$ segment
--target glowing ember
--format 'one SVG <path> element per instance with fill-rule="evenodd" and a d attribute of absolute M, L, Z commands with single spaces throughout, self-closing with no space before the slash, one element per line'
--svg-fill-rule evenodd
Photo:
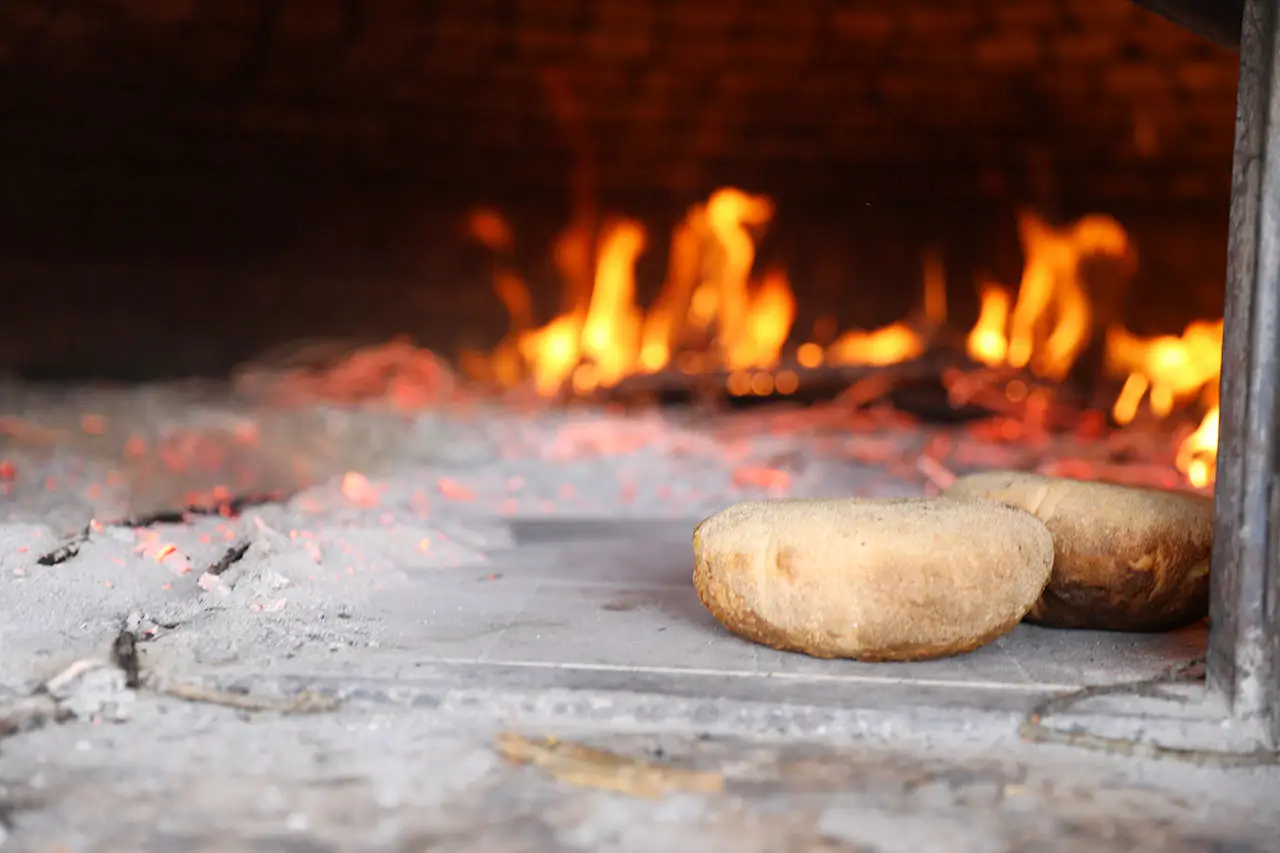
<path fill-rule="evenodd" d="M 748 466 L 739 468 L 734 472 L 733 481 L 735 485 L 745 488 L 749 487 L 763 489 L 772 495 L 779 496 L 785 494 L 790 484 L 790 475 L 786 471 L 769 468 Z"/>
<path fill-rule="evenodd" d="M 438 490 L 442 496 L 449 500 L 461 502 L 469 502 L 475 500 L 476 496 L 474 491 L 467 486 L 454 480 L 447 478 L 440 478 L 437 483 Z"/>
<path fill-rule="evenodd" d="M 378 490 L 364 475 L 357 472 L 347 472 L 342 478 L 340 485 L 340 491 L 344 498 L 357 506 L 368 507 L 377 506 L 380 501 L 380 495 Z"/>

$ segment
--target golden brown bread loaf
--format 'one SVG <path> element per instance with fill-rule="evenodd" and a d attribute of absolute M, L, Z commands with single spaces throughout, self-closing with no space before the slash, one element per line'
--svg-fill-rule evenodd
<path fill-rule="evenodd" d="M 1053 540 L 1044 525 L 1030 514 L 988 501 L 953 501 L 941 499 L 869 500 L 849 499 L 757 501 L 737 504 L 708 517 L 694 530 L 695 586 L 702 602 L 727 629 L 764 645 L 825 658 L 844 657 L 873 661 L 928 659 L 970 651 L 1008 632 L 1020 621 L 1045 588 L 1053 563 Z"/>
<path fill-rule="evenodd" d="M 1022 472 L 988 472 L 960 478 L 943 492 L 944 497 L 964 499 L 989 498 L 1031 512 L 1045 523 L 1055 540 L 1055 562 L 1052 578 L 1043 596 L 1028 615 L 1028 620 L 1052 627 L 1146 632 L 1168 630 L 1192 623 L 1208 615 L 1209 560 L 1213 539 L 1213 504 L 1210 498 L 1184 493 L 1057 478 Z"/>

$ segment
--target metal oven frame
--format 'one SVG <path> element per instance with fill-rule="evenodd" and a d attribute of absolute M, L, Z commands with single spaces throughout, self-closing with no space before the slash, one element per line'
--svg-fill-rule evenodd
<path fill-rule="evenodd" d="M 1203 681 L 1175 684 L 1181 672 L 1151 682 L 1095 688 L 1051 699 L 1038 707 L 1023 727 L 1024 738 L 1147 755 L 1168 755 L 1205 763 L 1228 764 L 1280 763 L 1280 0 L 1133 0 L 1138 4 L 1221 44 L 1239 48 L 1239 71 L 1233 163 L 1220 397 L 1220 418 L 1208 644 Z M 1047 725 L 1046 716 L 1073 712 L 1073 724 Z"/>
<path fill-rule="evenodd" d="M 1240 35 L 1240 65 L 1233 169 L 1221 387 L 1221 416 L 1212 579 L 1206 701 L 1224 706 L 1232 723 L 1251 731 L 1254 740 L 1272 749 L 1280 745 L 1280 490 L 1280 430 L 1277 390 L 1280 380 L 1280 0 L 1247 0 Z"/>
<path fill-rule="evenodd" d="M 1093 698 L 1110 694 L 1111 702 L 1077 717 L 1088 717 L 1084 730 L 1106 729 L 1107 737 L 1082 733 L 1080 723 L 1068 730 L 1053 729 L 1054 740 L 1115 747 L 1121 745 L 1223 763 L 1280 762 L 1280 393 L 1280 0 L 1133 0 L 1139 4 L 1226 46 L 1238 46 L 1240 58 L 1234 147 L 1220 397 L 1221 408 L 1215 505 L 1215 537 L 1211 568 L 1210 629 L 1203 682 L 1174 694 L 1164 689 L 1127 692 L 1122 700 L 1107 688 L 1092 691 Z"/>

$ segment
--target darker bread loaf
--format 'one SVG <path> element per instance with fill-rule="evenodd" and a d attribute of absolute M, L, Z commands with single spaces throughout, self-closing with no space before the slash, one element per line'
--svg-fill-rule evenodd
<path fill-rule="evenodd" d="M 1209 560 L 1213 539 L 1213 500 L 1199 495 L 1058 478 L 1019 472 L 988 472 L 960 478 L 942 493 L 954 499 L 993 499 L 1030 512 L 1043 521 L 1055 540 L 1054 572 L 1043 596 L 1028 615 L 1028 620 L 1054 627 L 1146 632 L 1168 630 L 1189 624 L 1208 615 Z"/>

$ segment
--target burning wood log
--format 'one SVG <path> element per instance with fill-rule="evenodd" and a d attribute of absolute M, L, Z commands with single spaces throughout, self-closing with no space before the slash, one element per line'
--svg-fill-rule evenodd
<path fill-rule="evenodd" d="M 916 381 L 938 379 L 949 369 L 977 369 L 977 365 L 957 350 L 942 348 L 928 351 L 920 356 L 892 364 L 832 365 L 803 366 L 794 357 L 770 368 L 736 371 L 720 369 L 690 373 L 673 367 L 652 373 L 632 374 L 610 388 L 598 388 L 590 394 L 576 399 L 596 403 L 638 402 L 643 401 L 678 402 L 696 400 L 742 401 L 749 400 L 791 400 L 804 402 L 837 399 L 860 406 L 884 396 L 901 384 Z"/>

